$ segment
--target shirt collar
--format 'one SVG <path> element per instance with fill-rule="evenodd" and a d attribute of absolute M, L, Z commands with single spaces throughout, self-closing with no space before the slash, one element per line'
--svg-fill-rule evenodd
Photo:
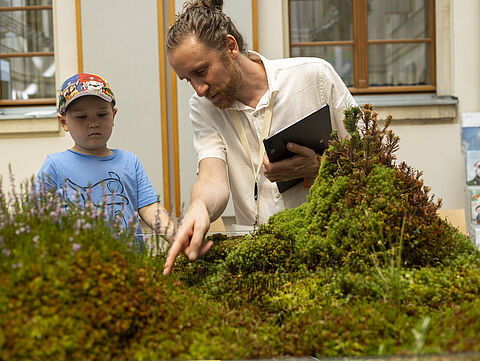
<path fill-rule="evenodd" d="M 78 156 L 90 159 L 94 159 L 100 161 L 108 161 L 113 159 L 117 157 L 118 153 L 118 149 L 110 149 L 112 150 L 112 154 L 107 156 L 102 157 L 93 155 L 90 155 L 82 153 L 77 152 L 70 149 L 67 149 L 67 151 L 72 153 Z"/>

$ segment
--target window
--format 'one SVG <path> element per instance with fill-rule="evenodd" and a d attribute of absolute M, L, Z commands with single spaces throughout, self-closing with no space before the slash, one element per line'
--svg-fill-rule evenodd
<path fill-rule="evenodd" d="M 289 34 L 290 56 L 311 56 L 323 58 L 331 63 L 347 85 L 353 94 L 370 93 L 431 92 L 436 90 L 435 67 L 434 0 L 289 0 Z"/>
<path fill-rule="evenodd" d="M 55 72 L 53 30 L 52 9 L 52 0 L 0 0 L 0 106 L 11 105 L 24 105 L 55 104 L 56 91 L 55 86 Z"/>

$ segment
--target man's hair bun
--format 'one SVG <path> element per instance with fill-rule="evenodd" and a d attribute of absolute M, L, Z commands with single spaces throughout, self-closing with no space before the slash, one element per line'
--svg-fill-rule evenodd
<path fill-rule="evenodd" d="M 174 23 L 170 27 L 167 36 L 166 46 L 168 51 L 176 48 L 187 38 L 193 35 L 198 40 L 210 48 L 220 52 L 224 52 L 226 48 L 228 35 L 232 35 L 237 41 L 238 47 L 243 54 L 247 54 L 246 46 L 241 34 L 228 16 L 222 10 L 224 0 L 190 0 L 184 2 L 182 12 L 176 15 Z"/>
<path fill-rule="evenodd" d="M 203 1 L 205 5 L 206 6 L 213 9 L 222 10 L 223 4 L 223 0 L 203 0 Z"/>

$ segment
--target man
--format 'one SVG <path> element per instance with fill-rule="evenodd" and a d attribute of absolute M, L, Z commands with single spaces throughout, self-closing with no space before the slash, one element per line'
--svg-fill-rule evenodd
<path fill-rule="evenodd" d="M 179 78 L 187 80 L 197 93 L 190 99 L 192 125 L 194 129 L 194 144 L 198 154 L 198 176 L 191 193 L 191 203 L 183 218 L 167 257 L 164 273 L 168 275 L 179 252 L 183 252 L 192 261 L 204 255 L 212 245 L 211 241 L 204 244 L 204 239 L 211 222 L 220 216 L 227 205 L 230 189 L 234 205 L 236 221 L 239 225 L 252 226 L 266 222 L 271 215 L 283 209 L 297 207 L 306 200 L 309 187 L 299 184 L 280 194 L 274 182 L 306 177 L 306 184 L 311 184 L 319 168 L 320 158 L 313 150 L 293 143 L 288 143 L 288 149 L 295 154 L 292 158 L 273 163 L 269 162 L 263 148 L 263 139 L 327 103 L 330 107 L 333 129 L 337 129 L 341 137 L 345 133 L 342 122 L 344 109 L 356 104 L 341 79 L 326 61 L 316 58 L 295 58 L 270 61 L 259 54 L 245 50 L 242 36 L 228 17 L 221 10 L 224 1 L 193 0 L 188 3 L 169 30 L 167 42 L 167 54 L 169 62 Z"/>

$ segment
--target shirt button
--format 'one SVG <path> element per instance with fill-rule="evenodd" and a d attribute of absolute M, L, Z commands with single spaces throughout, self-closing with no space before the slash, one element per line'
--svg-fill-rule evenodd
<path fill-rule="evenodd" d="M 258 113 L 254 113 L 253 116 L 255 118 L 259 117 L 258 116 Z"/>
<path fill-rule="evenodd" d="M 281 196 L 280 193 L 276 193 L 274 196 L 274 197 L 276 200 L 280 199 Z"/>

